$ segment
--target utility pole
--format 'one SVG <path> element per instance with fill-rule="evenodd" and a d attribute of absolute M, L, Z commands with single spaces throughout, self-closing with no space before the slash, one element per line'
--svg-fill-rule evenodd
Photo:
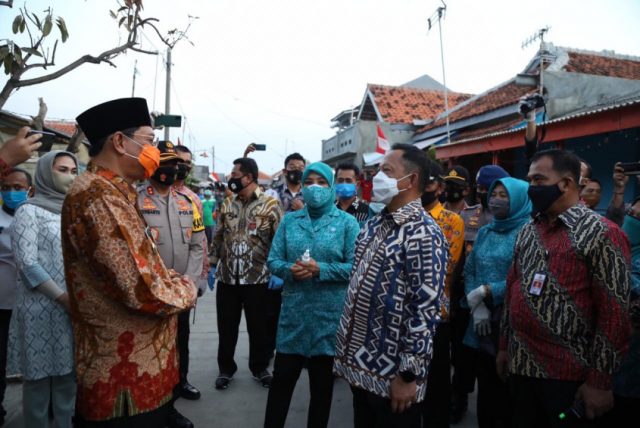
<path fill-rule="evenodd" d="M 213 145 L 211 148 L 212 167 L 212 172 L 215 172 L 215 148 Z"/>
<path fill-rule="evenodd" d="M 432 19 L 438 19 L 439 35 L 440 42 L 441 60 L 443 78 L 444 94 L 445 113 L 446 125 L 447 139 L 447 143 L 451 143 L 450 136 L 449 114 L 448 101 L 448 89 L 446 84 L 446 80 L 445 67 L 443 46 L 442 35 L 442 29 L 441 22 L 444 17 L 445 12 L 447 7 L 443 0 L 441 0 L 443 6 L 439 7 L 434 14 L 428 20 L 428 29 L 431 30 L 432 24 Z"/>
<path fill-rule="evenodd" d="M 136 58 L 134 65 L 133 75 L 132 84 L 132 97 L 136 96 L 135 95 L 135 92 L 136 76 L 138 72 L 137 67 L 137 60 Z"/>
<path fill-rule="evenodd" d="M 170 100 L 171 78 L 171 56 L 172 48 L 168 47 L 167 51 L 166 72 L 166 77 L 165 100 L 165 115 L 170 115 Z M 170 137 L 170 128 L 167 126 L 165 126 L 164 133 L 164 139 L 169 141 Z"/>

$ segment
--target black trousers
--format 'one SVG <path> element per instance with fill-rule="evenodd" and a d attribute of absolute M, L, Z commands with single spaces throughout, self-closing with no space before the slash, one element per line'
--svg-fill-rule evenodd
<path fill-rule="evenodd" d="M 310 386 L 310 399 L 307 423 L 307 428 L 326 428 L 328 424 L 333 393 L 334 377 L 332 372 L 333 356 L 316 356 L 309 358 L 299 355 L 277 353 L 275 357 L 273 379 L 269 391 L 265 419 L 265 428 L 279 428 L 284 427 L 294 389 L 306 361 L 308 370 Z"/>
<path fill-rule="evenodd" d="M 0 416 L 4 416 L 6 412 L 2 404 L 4 399 L 6 387 L 6 369 L 8 345 L 9 326 L 12 312 L 11 310 L 0 310 Z"/>
<path fill-rule="evenodd" d="M 450 410 L 451 396 L 449 392 L 451 388 L 450 367 L 450 333 L 451 327 L 449 323 L 442 323 L 438 325 L 434 338 L 433 354 L 428 373 L 427 382 L 427 389 L 425 399 L 420 405 L 422 413 L 423 428 L 449 427 Z"/>
<path fill-rule="evenodd" d="M 452 392 L 459 395 L 473 393 L 476 377 L 476 370 L 475 365 L 476 359 L 475 354 L 476 350 L 463 344 L 463 340 L 470 318 L 470 310 L 463 308 L 459 308 L 451 319 L 451 340 L 452 362 L 454 369 L 452 380 Z"/>
<path fill-rule="evenodd" d="M 180 384 L 184 384 L 186 382 L 189 369 L 189 348 L 190 326 L 190 321 L 191 309 L 183 312 L 178 315 L 177 334 L 177 348 L 179 356 L 179 362 Z"/>
<path fill-rule="evenodd" d="M 558 415 L 570 408 L 574 401 L 576 392 L 582 382 L 541 379 L 511 375 L 508 380 L 509 390 L 512 399 L 513 419 L 513 426 L 517 428 L 530 428 L 547 427 L 551 428 L 572 427 L 614 427 L 606 422 L 607 416 L 591 421 L 585 418 L 578 420 L 561 422 Z"/>
<path fill-rule="evenodd" d="M 148 412 L 132 416 L 122 417 L 112 419 L 104 421 L 86 421 L 77 415 L 74 419 L 74 428 L 161 428 L 166 428 L 169 415 L 173 407 L 173 403 L 168 403 L 155 410 Z"/>
<path fill-rule="evenodd" d="M 380 397 L 370 392 L 352 386 L 354 418 L 354 428 L 419 428 L 421 425 L 421 413 L 420 406 L 414 404 L 402 413 L 393 413 L 391 409 L 391 403 L 389 399 Z"/>
<path fill-rule="evenodd" d="M 266 313 L 267 321 L 266 325 L 267 329 L 266 348 L 268 361 L 272 358 L 275 351 L 276 345 L 277 330 L 282 300 L 282 289 L 277 290 L 266 290 Z"/>
<path fill-rule="evenodd" d="M 266 348 L 266 320 L 265 299 L 267 288 L 267 284 L 245 285 L 231 285 L 219 282 L 216 297 L 217 319 L 219 335 L 218 360 L 220 374 L 233 375 L 237 370 L 237 365 L 234 360 L 235 348 L 237 343 L 240 323 L 243 309 L 244 310 L 249 338 L 249 369 L 256 374 L 267 369 L 268 363 Z"/>
<path fill-rule="evenodd" d="M 495 356 L 482 351 L 476 351 L 476 363 L 478 384 L 477 403 L 477 419 L 479 428 L 510 428 L 512 425 L 512 406 L 507 386 L 497 375 Z"/>

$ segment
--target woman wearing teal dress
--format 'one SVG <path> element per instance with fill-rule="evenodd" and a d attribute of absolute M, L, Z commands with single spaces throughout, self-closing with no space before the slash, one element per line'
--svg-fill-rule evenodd
<path fill-rule="evenodd" d="M 265 420 L 265 428 L 283 427 L 285 422 L 294 389 L 302 369 L 306 362 L 309 375 L 311 396 L 308 415 L 307 427 L 326 427 L 328 423 L 333 390 L 332 364 L 335 353 L 335 337 L 348 284 L 354 256 L 355 242 L 359 229 L 358 223 L 353 216 L 336 208 L 333 170 L 321 161 L 308 166 L 302 177 L 305 208 L 286 214 L 274 238 L 268 260 L 268 266 L 272 274 L 284 280 L 281 310 L 278 327 L 273 379 L 269 392 Z"/>

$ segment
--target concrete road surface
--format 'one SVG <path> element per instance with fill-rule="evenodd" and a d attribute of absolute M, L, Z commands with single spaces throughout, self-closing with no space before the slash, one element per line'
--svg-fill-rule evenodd
<path fill-rule="evenodd" d="M 192 325 L 190 344 L 190 382 L 203 392 L 199 401 L 178 400 L 176 406 L 180 412 L 192 420 L 197 428 L 245 428 L 262 427 L 268 390 L 262 387 L 252 379 L 248 366 L 248 337 L 243 319 L 235 358 L 239 368 L 229 389 L 222 391 L 215 390 L 214 381 L 218 372 L 216 358 L 218 339 L 215 306 L 215 293 L 207 292 L 199 301 L 196 313 L 196 324 Z M 352 427 L 352 397 L 347 384 L 341 380 L 337 380 L 335 386 L 329 426 L 337 428 Z M 307 373 L 303 370 L 293 397 L 286 426 L 293 428 L 304 428 L 306 424 L 309 390 Z M 20 383 L 12 383 L 8 386 L 4 404 L 7 410 L 6 427 L 23 427 L 21 393 L 22 388 Z M 475 416 L 475 394 L 470 399 L 470 410 L 463 421 L 454 427 L 467 428 L 477 426 Z"/>

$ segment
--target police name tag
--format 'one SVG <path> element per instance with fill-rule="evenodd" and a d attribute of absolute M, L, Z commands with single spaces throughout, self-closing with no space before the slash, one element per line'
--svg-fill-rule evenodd
<path fill-rule="evenodd" d="M 534 274 L 534 278 L 529 291 L 531 295 L 539 296 L 541 295 L 543 287 L 544 287 L 546 280 L 546 274 L 539 272 Z"/>

